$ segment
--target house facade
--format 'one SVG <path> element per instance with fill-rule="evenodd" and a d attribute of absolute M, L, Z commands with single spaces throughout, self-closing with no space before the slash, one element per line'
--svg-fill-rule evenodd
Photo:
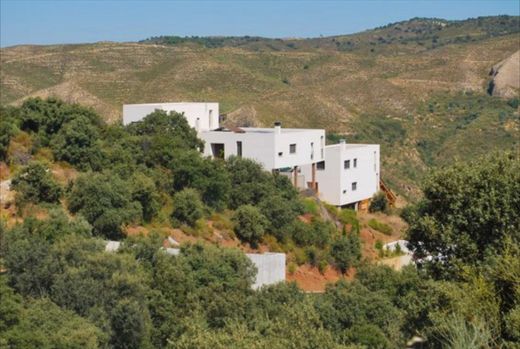
<path fill-rule="evenodd" d="M 168 112 L 174 111 L 178 113 L 183 113 L 187 120 L 189 125 L 199 132 L 211 130 L 219 128 L 219 103 L 203 103 L 180 102 L 178 103 L 160 103 L 138 104 L 125 104 L 123 107 L 123 124 L 127 125 L 133 122 L 139 121 L 156 110 L 162 110 Z"/>
<path fill-rule="evenodd" d="M 311 170 L 308 176 L 304 176 L 301 170 L 301 166 L 308 166 L 312 169 L 319 162 L 324 161 L 325 147 L 325 131 L 318 129 L 308 129 L 282 128 L 280 123 L 276 123 L 273 128 L 224 128 L 199 133 L 199 137 L 205 141 L 204 155 L 216 158 L 228 158 L 232 156 L 238 156 L 254 160 L 260 164 L 266 171 L 276 171 L 288 176 L 297 187 L 303 188 L 312 187 L 313 178 Z"/>
<path fill-rule="evenodd" d="M 128 104 L 123 106 L 123 121 L 125 125 L 140 120 L 156 110 L 173 111 L 184 114 L 190 126 L 198 132 L 198 136 L 205 142 L 204 155 L 216 158 L 242 157 L 256 161 L 267 171 L 277 172 L 288 177 L 295 186 L 301 189 L 313 189 L 322 200 L 336 206 L 352 205 L 356 208 L 367 208 L 369 199 L 380 190 L 382 183 L 380 179 L 380 147 L 376 144 L 347 144 L 343 141 L 333 145 L 325 145 L 325 129 L 282 128 L 281 123 L 275 123 L 273 128 L 235 127 L 219 127 L 219 103 L 175 103 Z"/>
<path fill-rule="evenodd" d="M 323 162 L 317 164 L 315 173 L 316 183 L 316 191 L 321 199 L 333 205 L 338 206 L 352 205 L 357 209 L 359 204 L 366 204 L 371 197 L 380 190 L 380 146 L 375 144 L 348 144 L 342 141 L 338 144 L 330 145 L 325 146 L 325 158 Z M 302 167 L 302 172 L 307 176 L 312 173 L 312 166 L 307 165 Z"/>

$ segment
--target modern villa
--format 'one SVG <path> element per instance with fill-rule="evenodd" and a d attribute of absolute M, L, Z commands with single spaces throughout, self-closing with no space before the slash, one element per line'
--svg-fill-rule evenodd
<path fill-rule="evenodd" d="M 184 114 L 190 126 L 196 129 L 199 137 L 205 142 L 204 155 L 216 158 L 228 159 L 231 155 L 255 160 L 267 171 L 277 172 L 290 178 L 294 186 L 300 189 L 313 189 L 320 199 L 336 206 L 352 205 L 355 209 L 366 208 L 373 195 L 380 190 L 380 146 L 376 144 L 348 144 L 342 140 L 339 144 L 325 145 L 325 129 L 282 128 L 281 123 L 275 123 L 274 128 L 238 127 L 219 127 L 219 103 L 183 103 L 172 103 L 132 104 L 123 106 L 123 125 L 138 121 L 156 110 L 173 111 Z"/>

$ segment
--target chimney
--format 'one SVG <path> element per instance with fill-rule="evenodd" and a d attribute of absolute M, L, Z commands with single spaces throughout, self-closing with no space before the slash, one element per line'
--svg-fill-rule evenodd
<path fill-rule="evenodd" d="M 281 122 L 278 121 L 274 123 L 274 126 L 275 134 L 281 134 Z"/>

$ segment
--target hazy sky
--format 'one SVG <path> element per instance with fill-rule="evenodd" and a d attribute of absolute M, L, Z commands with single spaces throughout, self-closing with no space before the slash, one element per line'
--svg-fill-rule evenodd
<path fill-rule="evenodd" d="M 251 35 L 271 37 L 310 37 L 352 33 L 412 17 L 438 17 L 448 19 L 464 19 L 470 17 L 504 14 L 520 15 L 520 0 L 473 0 L 453 1 L 447 0 L 371 1 L 266 1 L 122 1 L 92 1 L 0 0 L 0 43 L 1 47 L 24 44 L 74 43 L 104 41 L 135 41 L 156 35 L 203 36 L 230 35 Z"/>

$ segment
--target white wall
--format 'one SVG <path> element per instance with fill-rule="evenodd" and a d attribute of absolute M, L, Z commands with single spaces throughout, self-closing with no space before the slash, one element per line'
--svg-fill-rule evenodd
<path fill-rule="evenodd" d="M 379 145 L 351 144 L 338 144 L 325 146 L 325 170 L 317 170 L 316 173 L 319 194 L 321 199 L 329 203 L 337 206 L 341 206 L 353 203 L 370 198 L 379 190 L 380 156 L 379 151 Z M 311 166 L 306 166 L 302 169 L 307 177 L 310 174 Z M 344 166 L 344 160 L 350 160 L 350 168 L 345 170 Z M 357 186 L 356 190 L 352 190 L 352 183 L 356 182 Z M 354 159 L 357 159 L 357 166 L 354 168 Z"/>
<path fill-rule="evenodd" d="M 129 123 L 142 120 L 146 116 L 155 111 L 156 109 L 168 112 L 173 111 L 184 114 L 190 126 L 194 128 L 198 131 L 205 131 L 219 128 L 219 103 L 197 103 L 183 102 L 181 103 L 162 103 L 140 104 L 125 104 L 123 107 L 123 124 L 128 125 Z"/>
<path fill-rule="evenodd" d="M 286 273 L 285 269 L 286 257 L 284 253 L 265 253 L 261 254 L 246 254 L 249 259 L 254 263 L 257 269 L 257 273 L 255 281 L 251 288 L 256 289 L 266 285 L 270 285 L 285 281 L 285 277 Z"/>
<path fill-rule="evenodd" d="M 261 164 L 268 171 L 273 169 L 290 168 L 303 165 L 322 160 L 321 144 L 324 142 L 325 130 L 299 129 L 282 129 L 280 133 L 275 132 L 275 129 L 269 128 L 242 128 L 246 133 L 239 133 L 227 131 L 218 131 L 200 132 L 199 137 L 205 141 L 204 155 L 209 156 L 213 156 L 211 144 L 214 143 L 224 144 L 224 157 L 228 158 L 233 155 L 237 155 L 237 142 L 242 141 L 242 157 L 254 160 Z M 296 153 L 290 153 L 290 144 L 296 144 Z M 311 143 L 314 144 L 311 149 Z"/>
<path fill-rule="evenodd" d="M 211 143 L 224 144 L 224 155 L 226 159 L 237 154 L 237 142 L 242 141 L 242 157 L 254 160 L 263 166 L 264 169 L 269 170 L 275 168 L 274 157 L 274 133 L 238 133 L 226 131 L 211 131 L 207 132 L 200 132 L 199 137 L 205 141 L 204 152 L 204 156 L 213 156 Z"/>

